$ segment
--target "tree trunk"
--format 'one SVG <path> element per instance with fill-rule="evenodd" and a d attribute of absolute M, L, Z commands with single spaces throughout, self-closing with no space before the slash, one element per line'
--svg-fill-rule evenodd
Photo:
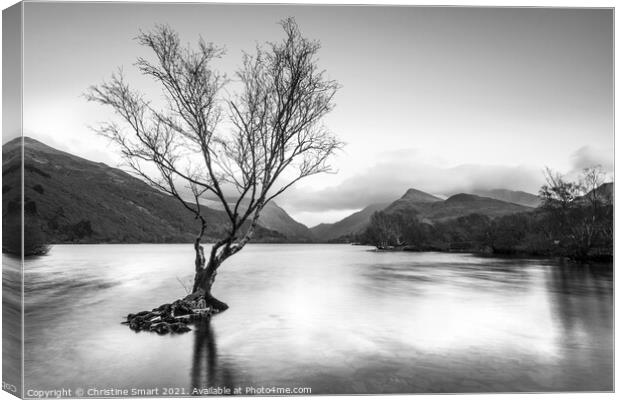
<path fill-rule="evenodd" d="M 194 285 L 192 296 L 193 295 L 197 297 L 201 296 L 204 297 L 206 304 L 218 311 L 223 311 L 229 308 L 227 304 L 215 298 L 212 294 L 211 290 L 217 274 L 217 267 L 220 265 L 215 265 L 215 261 L 195 272 Z"/>
<path fill-rule="evenodd" d="M 234 229 L 229 237 L 213 245 L 208 261 L 204 254 L 204 249 L 200 242 L 206 227 L 206 221 L 201 217 L 202 225 L 201 232 L 195 240 L 194 246 L 196 255 L 195 262 L 195 274 L 193 291 L 190 297 L 196 298 L 203 297 L 208 305 L 217 311 L 223 311 L 228 309 L 228 305 L 214 297 L 211 291 L 219 266 L 229 257 L 240 251 L 251 238 L 257 225 L 260 211 L 262 210 L 263 205 L 260 201 L 254 212 L 252 222 L 246 232 L 242 240 L 232 246 L 235 231 Z"/>
<path fill-rule="evenodd" d="M 201 217 L 202 225 L 200 233 L 196 238 L 194 243 L 195 255 L 195 275 L 192 293 L 190 296 L 194 298 L 204 297 L 206 304 L 218 311 L 223 311 L 229 308 L 227 304 L 217 299 L 212 295 L 211 291 L 215 278 L 217 269 L 221 263 L 217 261 L 217 258 L 211 257 L 208 264 L 204 254 L 204 248 L 200 243 L 202 237 L 206 228 L 206 222 Z"/>

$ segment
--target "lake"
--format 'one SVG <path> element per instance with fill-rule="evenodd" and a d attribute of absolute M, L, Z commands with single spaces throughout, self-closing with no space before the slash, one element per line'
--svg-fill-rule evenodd
<path fill-rule="evenodd" d="M 127 314 L 149 309 L 182 297 L 193 274 L 193 250 L 191 245 L 56 245 L 48 255 L 25 261 L 26 312 L 25 317 L 25 390 L 82 389 L 93 394 L 115 394 L 101 390 L 159 390 L 176 387 L 177 394 L 191 394 L 193 388 L 208 390 L 245 388 L 310 388 L 313 394 L 359 393 L 609 391 L 613 389 L 613 273 L 611 265 L 580 265 L 549 260 L 482 257 L 468 254 L 380 252 L 361 246 L 337 245 L 252 244 L 221 266 L 213 292 L 231 308 L 185 334 L 162 336 L 147 332 L 135 333 L 120 323 Z"/>

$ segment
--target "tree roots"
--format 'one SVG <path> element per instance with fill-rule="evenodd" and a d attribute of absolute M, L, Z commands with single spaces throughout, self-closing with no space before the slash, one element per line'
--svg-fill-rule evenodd
<path fill-rule="evenodd" d="M 196 292 L 182 299 L 177 300 L 169 304 L 164 304 L 150 311 L 142 311 L 135 314 L 129 314 L 122 323 L 127 325 L 136 332 L 145 331 L 155 332 L 161 335 L 172 333 L 178 334 L 187 332 L 191 330 L 190 325 L 205 318 L 210 318 L 212 314 L 218 313 L 227 309 L 228 305 L 216 299 L 212 296 L 205 296 L 204 293 Z"/>

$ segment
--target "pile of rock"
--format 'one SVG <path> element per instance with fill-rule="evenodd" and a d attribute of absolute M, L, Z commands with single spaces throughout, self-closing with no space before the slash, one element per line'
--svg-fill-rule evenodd
<path fill-rule="evenodd" d="M 150 311 L 142 311 L 135 314 L 129 314 L 123 324 L 129 325 L 129 328 L 137 332 L 142 331 L 148 331 L 155 332 L 159 334 L 178 333 L 183 333 L 192 330 L 188 325 L 200 319 L 209 317 L 215 311 L 208 307 L 204 298 L 192 299 L 187 298 L 178 300 L 170 304 L 164 304 Z"/>

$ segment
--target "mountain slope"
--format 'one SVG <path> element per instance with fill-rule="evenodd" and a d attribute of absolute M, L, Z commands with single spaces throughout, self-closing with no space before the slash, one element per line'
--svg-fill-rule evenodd
<path fill-rule="evenodd" d="M 33 139 L 24 138 L 24 181 L 25 213 L 29 223 L 43 232 L 50 243 L 86 242 L 90 243 L 191 242 L 197 231 L 198 225 L 192 214 L 173 198 L 154 189 L 142 181 L 118 169 L 84 159 L 52 148 Z M 3 215 L 10 215 L 12 211 L 19 208 L 20 187 L 19 138 L 3 145 Z M 207 239 L 218 238 L 227 228 L 227 221 L 224 213 L 203 206 L 203 212 L 208 222 L 206 234 Z M 255 239 L 265 241 L 282 241 L 286 238 L 281 234 L 259 226 Z"/>
<path fill-rule="evenodd" d="M 368 224 L 373 213 L 386 207 L 388 204 L 381 203 L 371 205 L 335 223 L 325 224 L 320 224 L 312 228 L 311 231 L 317 241 L 327 241 L 336 239 L 345 236 L 358 233 L 364 230 Z"/>
<path fill-rule="evenodd" d="M 309 242 L 313 240 L 313 234 L 307 226 L 294 220 L 288 213 L 274 202 L 273 201 L 268 203 L 262 211 L 258 222 L 265 228 L 279 232 L 283 234 L 291 241 Z"/>
<path fill-rule="evenodd" d="M 495 199 L 470 194 L 460 193 L 443 200 L 414 189 L 410 189 L 401 197 L 383 210 L 387 213 L 415 214 L 419 220 L 429 223 L 451 219 L 475 213 L 494 217 L 526 211 L 532 208 L 524 206 Z"/>
<path fill-rule="evenodd" d="M 388 209 L 391 213 L 400 210 L 405 212 L 412 211 L 417 205 L 424 204 L 428 204 L 443 201 L 439 198 L 416 189 L 409 189 L 401 198 L 392 203 L 383 203 L 371 205 L 335 223 L 329 224 L 321 224 L 310 229 L 318 241 L 328 241 L 353 235 L 361 232 L 368 226 L 371 216 L 377 211 Z"/>
<path fill-rule="evenodd" d="M 406 193 L 399 199 L 391 203 L 385 208 L 385 212 L 390 213 L 398 212 L 409 213 L 418 213 L 420 210 L 428 208 L 433 204 L 443 202 L 443 200 L 437 197 L 415 189 L 408 189 Z"/>
<path fill-rule="evenodd" d="M 321 224 L 310 229 L 318 241 L 327 241 L 346 238 L 351 235 L 362 232 L 368 225 L 372 214 L 377 211 L 382 211 L 388 214 L 399 214 L 414 215 L 421 221 L 432 224 L 436 222 L 448 220 L 472 214 L 480 214 L 495 218 L 494 217 L 528 211 L 533 208 L 525 206 L 491 198 L 469 194 L 457 194 L 445 200 L 413 188 L 407 190 L 403 196 L 390 204 L 382 204 L 372 205 L 333 224 Z"/>
<path fill-rule="evenodd" d="M 600 199 L 605 201 L 609 201 L 613 203 L 614 197 L 614 182 L 608 182 L 602 184 L 596 188 L 596 196 Z M 585 195 L 586 199 L 594 195 L 593 191 L 591 191 Z"/>
<path fill-rule="evenodd" d="M 608 182 L 602 184 L 595 189 L 592 190 L 582 196 L 576 198 L 575 201 L 581 204 L 595 200 L 599 202 L 613 204 L 614 200 L 614 182 Z"/>
<path fill-rule="evenodd" d="M 612 200 L 613 202 L 614 192 L 614 182 L 608 182 L 601 185 L 597 188 L 597 191 L 603 196 Z"/>
<path fill-rule="evenodd" d="M 497 217 L 522 212 L 531 211 L 532 208 L 491 198 L 468 194 L 461 193 L 450 197 L 444 201 L 440 202 L 434 203 L 422 212 L 423 217 L 432 221 L 442 221 L 472 214 L 479 214 L 494 218 Z"/>
<path fill-rule="evenodd" d="M 515 191 L 504 189 L 493 189 L 489 190 L 477 190 L 473 192 L 473 194 L 494 199 L 529 207 L 535 208 L 539 206 L 541 202 L 539 197 L 533 194 L 521 191 Z"/>
<path fill-rule="evenodd" d="M 288 241 L 295 242 L 309 242 L 313 241 L 313 235 L 309 228 L 303 224 L 295 220 L 283 209 L 272 200 L 263 209 L 259 218 L 259 224 L 268 229 L 276 231 L 286 236 Z M 202 198 L 200 203 L 210 208 L 224 212 L 224 206 L 218 201 Z M 247 201 L 241 203 L 240 212 L 247 210 Z M 234 207 L 234 203 L 229 203 L 229 207 Z"/>
<path fill-rule="evenodd" d="M 434 196 L 422 191 L 415 189 L 411 188 L 401 197 L 400 201 L 401 200 L 413 203 L 430 203 L 440 201 L 442 201 L 442 199 L 438 197 Z"/>

